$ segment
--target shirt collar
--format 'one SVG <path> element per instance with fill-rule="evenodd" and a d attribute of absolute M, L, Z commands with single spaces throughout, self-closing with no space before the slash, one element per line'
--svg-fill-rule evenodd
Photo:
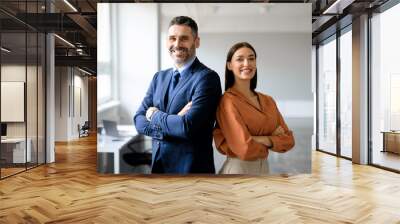
<path fill-rule="evenodd" d="M 246 97 L 239 91 L 234 88 L 230 87 L 225 92 L 229 93 L 236 96 L 239 100 L 243 101 L 251 105 L 257 109 L 258 111 L 258 108 Z M 257 95 L 259 98 L 259 100 L 261 108 L 264 108 L 263 104 L 262 106 L 262 101 L 261 94 L 255 91 L 254 91 Z"/>
<path fill-rule="evenodd" d="M 232 87 L 230 87 L 224 92 L 228 92 L 233 94 L 243 96 L 241 97 L 246 98 L 241 92 L 236 89 Z M 258 96 L 258 92 L 254 90 L 254 94 L 255 92 Z"/>
<path fill-rule="evenodd" d="M 189 61 L 182 66 L 183 67 L 177 68 L 174 64 L 173 69 L 174 73 L 177 69 L 178 71 L 181 75 L 182 75 L 185 70 L 186 70 L 192 65 L 196 58 L 196 56 L 195 56 L 189 60 L 187 60 Z"/>

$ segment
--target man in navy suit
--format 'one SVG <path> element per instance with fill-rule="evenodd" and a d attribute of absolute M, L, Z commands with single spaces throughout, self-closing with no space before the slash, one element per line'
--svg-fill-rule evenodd
<path fill-rule="evenodd" d="M 216 109 L 221 95 L 221 86 L 218 74 L 201 63 L 196 56 L 196 49 L 200 44 L 197 25 L 193 19 L 185 16 L 179 16 L 172 19 L 169 25 L 167 40 L 167 47 L 174 64 L 173 68 L 157 72 L 154 77 L 140 107 L 134 117 L 134 122 L 138 133 L 152 137 L 152 173 L 173 173 L 177 174 L 198 173 L 215 173 L 212 142 L 212 132 L 215 120 Z"/>

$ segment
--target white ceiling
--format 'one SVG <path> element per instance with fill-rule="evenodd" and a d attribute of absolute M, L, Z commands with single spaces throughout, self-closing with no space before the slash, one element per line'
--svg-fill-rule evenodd
<path fill-rule="evenodd" d="M 252 32 L 256 33 L 273 32 L 311 32 L 312 19 L 311 3 L 222 3 L 179 3 L 173 4 L 169 3 L 165 3 L 161 5 L 161 21 L 162 29 L 166 28 L 171 18 L 180 15 L 184 15 L 192 17 L 198 24 L 200 33 L 221 33 Z"/>

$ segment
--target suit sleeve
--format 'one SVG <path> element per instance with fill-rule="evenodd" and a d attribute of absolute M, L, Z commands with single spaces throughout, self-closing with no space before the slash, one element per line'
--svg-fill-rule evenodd
<path fill-rule="evenodd" d="M 273 102 L 276 108 L 276 111 L 278 120 L 278 124 L 284 129 L 285 133 L 281 135 L 273 136 L 269 136 L 269 137 L 273 144 L 272 150 L 275 151 L 281 152 L 285 152 L 289 150 L 294 147 L 295 143 L 293 134 L 286 124 L 274 100 L 273 101 Z"/>
<path fill-rule="evenodd" d="M 151 125 L 159 128 L 161 137 L 167 136 L 188 139 L 192 138 L 201 131 L 205 124 L 207 124 L 209 120 L 215 118 L 215 113 L 221 94 L 222 94 L 219 76 L 214 72 L 210 72 L 201 77 L 201 78 L 196 85 L 195 91 L 192 97 L 192 105 L 190 110 L 183 116 L 166 113 L 162 111 L 159 111 L 154 114 L 151 121 Z"/>
<path fill-rule="evenodd" d="M 253 140 L 251 135 L 248 130 L 239 112 L 231 100 L 227 99 L 223 99 L 221 103 L 217 113 L 217 122 L 219 125 L 220 130 L 216 129 L 214 132 L 215 143 L 218 150 L 224 154 L 230 155 L 230 152 L 240 159 L 245 160 L 254 160 L 260 158 L 267 158 L 267 147 L 264 145 Z"/>
<path fill-rule="evenodd" d="M 160 132 L 160 128 L 156 126 L 151 124 L 146 118 L 146 112 L 148 108 L 153 106 L 153 95 L 155 90 L 157 77 L 158 73 L 157 72 L 154 76 L 152 81 L 140 106 L 133 119 L 134 121 L 135 126 L 138 132 L 138 133 L 152 137 L 158 139 L 162 139 L 162 136 Z"/>

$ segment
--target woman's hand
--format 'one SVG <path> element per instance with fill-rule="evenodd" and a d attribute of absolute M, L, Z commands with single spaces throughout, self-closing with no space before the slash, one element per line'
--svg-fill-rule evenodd
<path fill-rule="evenodd" d="M 281 135 L 285 133 L 285 130 L 279 125 L 272 133 L 271 135 L 274 136 Z"/>
<path fill-rule="evenodd" d="M 271 147 L 272 145 L 272 143 L 268 136 L 252 136 L 252 139 L 257 142 L 267 146 L 267 147 Z"/>
<path fill-rule="evenodd" d="M 252 136 L 252 139 L 257 142 L 261 144 L 265 145 L 269 148 L 270 148 L 274 145 L 269 137 L 270 136 Z M 275 136 L 282 135 L 286 132 L 285 131 L 281 126 L 279 126 L 272 132 L 271 136 Z M 285 152 L 283 151 L 278 151 L 281 152 Z"/>
<path fill-rule="evenodd" d="M 178 113 L 179 116 L 183 116 L 190 110 L 192 103 L 192 101 L 189 102 L 189 103 L 185 105 L 183 109 Z"/>

